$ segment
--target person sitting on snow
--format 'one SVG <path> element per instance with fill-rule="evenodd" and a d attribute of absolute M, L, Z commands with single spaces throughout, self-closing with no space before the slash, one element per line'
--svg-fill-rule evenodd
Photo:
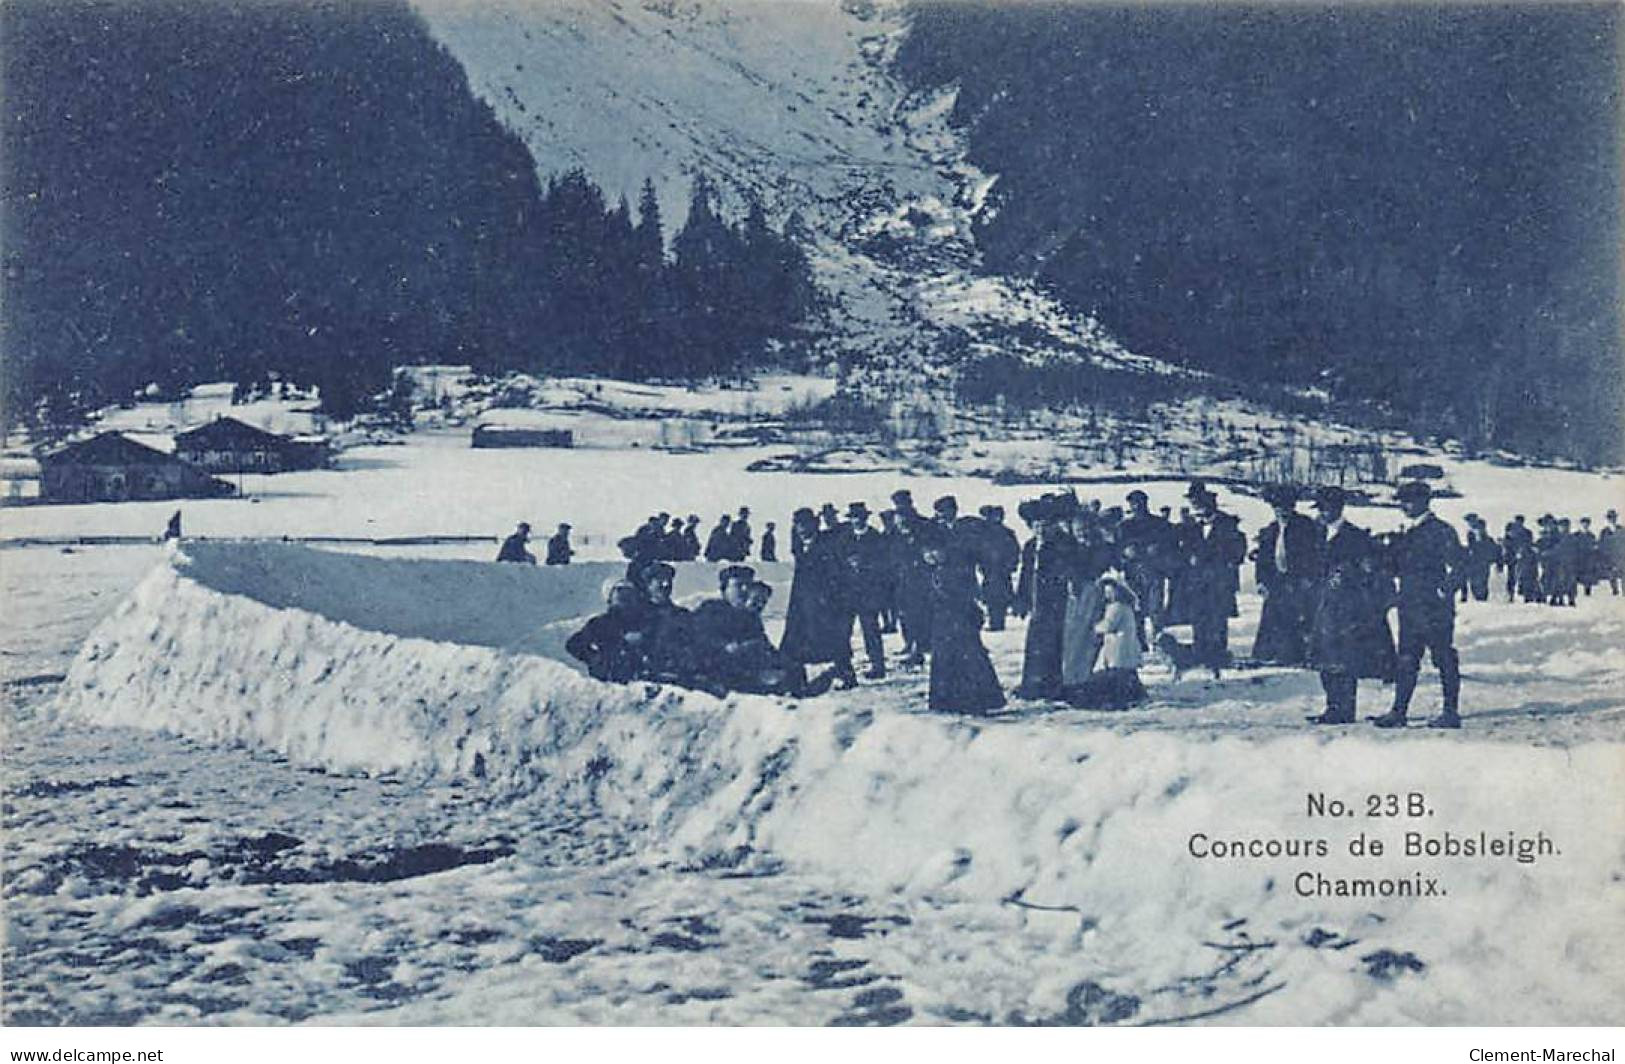
<path fill-rule="evenodd" d="M 676 571 L 670 564 L 663 562 L 647 562 L 638 569 L 636 583 L 643 591 L 643 602 L 638 606 L 641 658 L 639 678 L 690 686 L 693 673 L 691 666 L 691 633 L 693 614 L 671 600 Z"/>
<path fill-rule="evenodd" d="M 754 568 L 730 564 L 719 573 L 720 597 L 701 604 L 694 612 L 691 629 L 694 673 L 703 689 L 715 684 L 727 690 L 769 694 L 807 694 L 804 669 L 774 648 L 764 629 L 759 611 L 749 606 L 757 583 Z"/>
<path fill-rule="evenodd" d="M 596 679 L 623 683 L 636 678 L 644 666 L 643 644 L 644 637 L 644 619 L 641 615 L 642 597 L 631 581 L 615 580 L 606 587 L 607 612 L 593 617 L 566 642 L 566 650 L 586 666 L 590 675 Z"/>
<path fill-rule="evenodd" d="M 514 562 L 534 565 L 536 561 L 535 556 L 527 549 L 526 545 L 530 537 L 531 527 L 527 522 L 520 522 L 513 534 L 506 538 L 502 544 L 497 558 L 497 562 Z"/>

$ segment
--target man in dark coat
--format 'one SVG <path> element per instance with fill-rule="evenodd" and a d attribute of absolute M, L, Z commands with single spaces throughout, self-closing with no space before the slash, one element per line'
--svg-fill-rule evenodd
<path fill-rule="evenodd" d="M 1572 607 L 1577 605 L 1579 573 L 1583 560 L 1585 546 L 1572 529 L 1570 519 L 1562 518 L 1557 521 L 1556 539 L 1554 547 L 1556 588 L 1554 603 Z"/>
<path fill-rule="evenodd" d="M 677 548 L 675 560 L 686 561 L 695 561 L 700 557 L 702 549 L 698 533 L 700 519 L 698 515 L 690 514 L 683 523 L 680 542 Z"/>
<path fill-rule="evenodd" d="M 1217 673 L 1231 661 L 1228 646 L 1229 621 L 1236 613 L 1238 570 L 1247 553 L 1247 543 L 1236 518 L 1218 507 L 1217 496 L 1201 482 L 1193 482 L 1186 495 L 1191 501 L 1198 531 L 1189 557 L 1186 575 L 1188 619 L 1192 625 L 1195 659 Z"/>
<path fill-rule="evenodd" d="M 1428 723 L 1431 728 L 1460 728 L 1459 700 L 1461 683 L 1458 654 L 1454 646 L 1455 596 L 1463 576 L 1464 552 L 1455 530 L 1429 510 L 1431 491 L 1424 481 L 1411 481 L 1401 485 L 1396 495 L 1408 522 L 1390 546 L 1391 566 L 1398 574 L 1398 657 L 1393 708 L 1387 714 L 1373 719 L 1378 728 L 1404 727 L 1424 652 L 1430 655 L 1440 674 L 1443 697 L 1442 712 Z"/>
<path fill-rule="evenodd" d="M 695 610 L 690 623 L 691 643 L 690 653 L 694 673 L 703 679 L 702 686 L 753 693 L 791 694 L 799 684 L 795 678 L 805 673 L 792 663 L 782 660 L 765 633 L 760 615 L 748 606 L 756 573 L 748 566 L 731 564 L 719 572 L 719 598 L 704 601 Z"/>
<path fill-rule="evenodd" d="M 778 562 L 775 523 L 770 521 L 765 523 L 764 530 L 760 544 L 760 558 L 762 562 Z"/>
<path fill-rule="evenodd" d="M 891 494 L 899 538 L 894 546 L 895 598 L 905 645 L 905 664 L 918 666 L 923 663 L 931 644 L 930 631 L 932 606 L 929 573 L 923 558 L 924 546 L 930 538 L 930 521 L 915 509 L 910 491 L 903 489 Z"/>
<path fill-rule="evenodd" d="M 1501 549 L 1490 536 L 1486 522 L 1475 513 L 1468 513 L 1464 518 L 1467 529 L 1464 551 L 1465 569 L 1460 601 L 1467 602 L 1469 595 L 1479 603 L 1488 600 L 1491 569 L 1501 555 Z"/>
<path fill-rule="evenodd" d="M 638 607 L 639 626 L 635 643 L 643 656 L 640 678 L 689 686 L 694 684 L 694 671 L 691 659 L 691 612 L 671 601 L 676 570 L 665 561 L 645 562 L 632 582 L 642 589 L 643 601 Z"/>
<path fill-rule="evenodd" d="M 880 679 L 886 676 L 885 650 L 881 631 L 880 615 L 884 605 L 884 592 L 889 568 L 888 547 L 882 533 L 871 525 L 868 507 L 863 501 L 855 501 L 849 505 L 844 529 L 835 534 L 840 537 L 837 545 L 845 570 L 845 592 L 851 612 L 855 615 L 861 632 L 868 665 L 865 678 Z"/>
<path fill-rule="evenodd" d="M 732 550 L 730 539 L 730 516 L 724 513 L 708 535 L 703 556 L 707 562 L 717 563 L 727 561 Z"/>
<path fill-rule="evenodd" d="M 1021 567 L 1014 600 L 1014 613 L 1027 619 L 1024 647 L 1022 679 L 1016 695 L 1030 699 L 1050 699 L 1059 698 L 1063 683 L 1062 670 L 1066 614 L 1070 587 L 1077 570 L 1077 546 L 1067 528 L 1077 508 L 1076 498 L 1069 495 L 1049 495 L 1022 503 L 1017 511 L 1034 533 L 1023 547 Z"/>
<path fill-rule="evenodd" d="M 569 564 L 574 553 L 569 541 L 571 526 L 566 523 L 561 523 L 553 536 L 549 538 L 546 551 L 545 564 L 550 566 Z"/>
<path fill-rule="evenodd" d="M 1169 563 L 1177 552 L 1176 531 L 1167 520 L 1150 512 L 1147 493 L 1135 488 L 1127 494 L 1128 512 L 1114 533 L 1115 545 L 1128 587 L 1133 592 L 1137 605 L 1136 623 L 1142 650 L 1150 646 L 1147 626 L 1154 635 L 1163 627 L 1166 615 Z"/>
<path fill-rule="evenodd" d="M 1014 533 L 1004 522 L 1005 512 L 1002 506 L 988 505 L 979 509 L 983 522 L 980 598 L 987 611 L 987 626 L 990 631 L 1003 631 L 1014 593 L 1013 579 L 1021 561 L 1021 546 Z"/>
<path fill-rule="evenodd" d="M 1607 580 L 1614 595 L 1620 595 L 1622 581 L 1625 577 L 1625 529 L 1620 526 L 1617 510 L 1611 509 L 1606 512 L 1606 524 L 1597 537 L 1600 565 L 1603 578 Z"/>
<path fill-rule="evenodd" d="M 1175 550 L 1168 560 L 1167 571 L 1167 596 L 1163 627 L 1190 623 L 1189 608 L 1189 561 L 1202 537 L 1202 528 L 1188 506 L 1181 506 L 1179 513 L 1179 521 L 1172 525 Z"/>
<path fill-rule="evenodd" d="M 1555 605 L 1559 603 L 1561 580 L 1559 550 L 1562 539 L 1556 519 L 1550 513 L 1540 517 L 1539 524 L 1541 531 L 1535 542 L 1535 550 L 1539 560 L 1539 586 L 1541 599 L 1548 604 Z"/>
<path fill-rule="evenodd" d="M 1506 589 L 1509 602 L 1514 600 L 1518 589 L 1518 572 L 1520 563 L 1526 549 L 1532 548 L 1533 535 L 1525 523 L 1525 515 L 1519 514 L 1505 526 L 1500 546 L 1501 550 L 1500 562 L 1506 569 Z"/>
<path fill-rule="evenodd" d="M 1285 665 L 1303 665 L 1307 660 L 1309 627 L 1321 562 L 1322 532 L 1313 520 L 1295 512 L 1297 493 L 1287 486 L 1275 485 L 1266 490 L 1264 497 L 1274 510 L 1275 520 L 1261 530 L 1253 554 L 1255 581 L 1264 600 L 1252 657 L 1259 661 Z"/>
<path fill-rule="evenodd" d="M 792 548 L 796 561 L 781 648 L 786 655 L 804 665 L 829 663 L 828 677 L 846 689 L 857 684 L 850 644 L 854 615 L 846 588 L 846 569 L 840 552 L 841 529 L 820 530 L 817 516 L 805 507 L 794 514 L 791 528 Z"/>
<path fill-rule="evenodd" d="M 737 516 L 728 530 L 728 558 L 737 563 L 743 562 L 749 558 L 754 543 L 754 539 L 749 520 L 749 507 L 740 507 Z"/>
<path fill-rule="evenodd" d="M 1591 595 L 1593 586 L 1602 579 L 1598 540 L 1592 531 L 1590 517 L 1581 517 L 1579 527 L 1573 534 L 1578 547 L 1579 560 L 1577 568 L 1577 577 L 1579 585 L 1587 596 Z"/>
<path fill-rule="evenodd" d="M 502 542 L 496 561 L 501 562 L 510 562 L 535 565 L 536 559 L 526 546 L 530 537 L 530 524 L 521 521 L 517 526 L 516 531 Z"/>
<path fill-rule="evenodd" d="M 586 666 L 590 675 L 603 681 L 624 682 L 636 678 L 643 670 L 644 660 L 641 648 L 645 620 L 639 615 L 644 598 L 631 581 L 621 580 L 613 583 L 607 591 L 607 611 L 592 618 L 566 642 L 566 650 Z"/>
<path fill-rule="evenodd" d="M 1316 585 L 1309 649 L 1310 662 L 1318 669 L 1326 701 L 1325 712 L 1308 720 L 1314 724 L 1337 725 L 1355 722 L 1357 686 L 1360 678 L 1392 679 L 1395 667 L 1395 649 L 1385 616 L 1393 589 L 1369 532 L 1344 520 L 1346 497 L 1343 489 L 1327 485 L 1316 490 L 1313 501 L 1326 532 L 1319 579 Z"/>
<path fill-rule="evenodd" d="M 689 559 L 685 558 L 684 525 L 681 518 L 672 517 L 661 536 L 658 556 L 659 560 L 675 562 Z"/>

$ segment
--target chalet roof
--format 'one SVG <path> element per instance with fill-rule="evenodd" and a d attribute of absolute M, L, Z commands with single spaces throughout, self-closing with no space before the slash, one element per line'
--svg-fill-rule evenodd
<path fill-rule="evenodd" d="M 107 431 L 86 440 L 69 443 L 41 457 L 41 464 L 60 461 L 67 461 L 103 465 L 144 466 L 172 465 L 180 461 L 173 456 L 140 443 L 117 432 Z"/>
<path fill-rule="evenodd" d="M 277 448 L 285 446 L 291 442 L 288 437 L 269 432 L 231 417 L 221 417 L 209 423 L 175 436 L 176 449 L 189 449 L 200 448 L 218 450 L 247 447 L 252 448 Z"/>

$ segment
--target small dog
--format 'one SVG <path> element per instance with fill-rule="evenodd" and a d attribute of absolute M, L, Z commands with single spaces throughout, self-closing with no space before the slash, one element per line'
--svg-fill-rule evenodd
<path fill-rule="evenodd" d="M 1157 650 L 1169 661 L 1173 668 L 1173 682 L 1179 682 L 1185 672 L 1204 667 L 1204 663 L 1199 659 L 1195 646 L 1181 642 L 1171 632 L 1163 631 L 1156 637 L 1155 644 Z M 1220 668 L 1212 667 L 1214 679 L 1220 679 Z"/>

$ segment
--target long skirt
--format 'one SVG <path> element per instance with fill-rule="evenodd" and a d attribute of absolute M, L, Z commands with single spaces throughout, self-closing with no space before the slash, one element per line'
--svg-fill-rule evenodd
<path fill-rule="evenodd" d="M 1286 665 L 1302 665 L 1308 661 L 1308 638 L 1314 604 L 1311 589 L 1303 584 L 1293 582 L 1275 585 L 1264 599 L 1252 656 L 1256 661 Z"/>
<path fill-rule="evenodd" d="M 1068 688 L 1067 701 L 1076 708 L 1107 710 L 1122 710 L 1142 702 L 1148 697 L 1136 670 L 1128 668 L 1108 668 L 1096 672 L 1083 684 Z"/>
<path fill-rule="evenodd" d="M 1036 698 L 1052 697 L 1060 692 L 1062 680 L 1063 635 L 1065 626 L 1066 596 L 1062 594 L 1039 594 L 1029 619 L 1025 636 L 1022 677 L 1020 692 L 1023 697 Z"/>
<path fill-rule="evenodd" d="M 980 639 L 982 613 L 973 603 L 939 604 L 935 612 L 930 659 L 929 706 L 932 711 L 983 714 L 1001 707 L 1006 703 L 998 679 Z"/>

